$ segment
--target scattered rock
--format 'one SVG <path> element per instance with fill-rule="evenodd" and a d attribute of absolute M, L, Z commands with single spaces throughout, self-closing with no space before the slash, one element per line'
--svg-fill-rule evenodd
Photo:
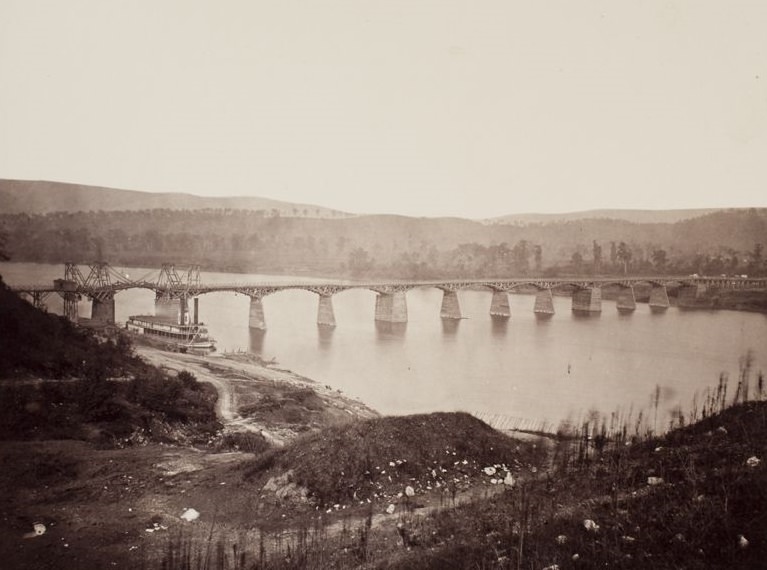
<path fill-rule="evenodd" d="M 492 466 L 488 466 L 490 467 L 485 467 L 483 470 L 485 474 L 490 476 L 495 475 L 496 471 L 496 468 Z"/>
<path fill-rule="evenodd" d="M 182 513 L 181 518 L 189 522 L 196 520 L 200 517 L 200 513 L 196 509 L 192 508 L 188 508 Z"/>
<path fill-rule="evenodd" d="M 720 426 L 715 430 L 717 434 L 726 435 L 727 435 L 728 431 L 727 430 L 724 426 Z"/>
<path fill-rule="evenodd" d="M 504 485 L 511 487 L 515 486 L 515 481 L 511 473 L 512 472 L 507 472 L 507 473 L 503 481 Z"/>
<path fill-rule="evenodd" d="M 749 542 L 742 534 L 738 534 L 738 547 L 742 549 L 748 548 Z"/>
<path fill-rule="evenodd" d="M 660 477 L 652 477 L 652 476 L 647 478 L 647 484 L 650 486 L 655 486 L 660 485 L 664 483 L 664 479 Z"/>
<path fill-rule="evenodd" d="M 558 535 L 556 538 L 557 545 L 558 544 L 563 545 L 567 543 L 567 536 L 563 535 Z"/>
<path fill-rule="evenodd" d="M 269 478 L 261 491 L 274 492 L 276 498 L 282 501 L 289 500 L 303 503 L 308 502 L 308 489 L 299 485 L 293 481 L 293 471 L 290 470 L 286 472 Z"/>
<path fill-rule="evenodd" d="M 412 497 L 415 495 L 415 491 L 413 487 L 408 485 L 405 489 L 405 495 L 408 497 Z"/>
<path fill-rule="evenodd" d="M 163 525 L 160 525 L 159 522 L 154 522 L 152 526 L 152 527 L 147 528 L 146 527 L 145 532 L 152 533 L 157 532 L 163 530 L 167 530 L 167 527 Z M 199 517 L 199 512 L 198 515 Z"/>
<path fill-rule="evenodd" d="M 393 504 L 389 504 L 389 505 L 386 509 L 386 513 L 388 514 L 392 514 L 395 512 L 396 508 L 397 507 Z"/>
<path fill-rule="evenodd" d="M 751 456 L 753 457 L 748 458 L 746 462 L 746 465 L 751 468 L 753 468 L 758 467 L 761 462 L 761 460 L 755 456 Z"/>
<path fill-rule="evenodd" d="M 585 521 L 584 519 L 583 525 L 586 530 L 590 532 L 598 532 L 599 530 L 599 525 L 597 525 L 594 521 L 590 519 L 586 519 Z"/>
<path fill-rule="evenodd" d="M 43 535 L 47 531 L 45 524 L 36 521 L 33 525 L 33 531 L 25 534 L 24 534 L 23 538 L 35 538 Z"/>

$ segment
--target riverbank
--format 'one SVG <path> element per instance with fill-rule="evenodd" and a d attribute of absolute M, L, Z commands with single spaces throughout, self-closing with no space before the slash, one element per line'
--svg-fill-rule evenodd
<path fill-rule="evenodd" d="M 211 383 L 220 395 L 215 409 L 227 432 L 259 432 L 273 444 L 282 445 L 305 432 L 344 423 L 351 420 L 378 417 L 378 413 L 364 403 L 328 386 L 267 363 L 250 353 L 212 353 L 206 356 L 170 352 L 140 344 L 135 347 L 138 355 L 159 368 L 177 373 L 184 370 L 191 372 L 199 381 Z"/>
<path fill-rule="evenodd" d="M 219 517 L 232 529 L 240 531 L 253 525 L 253 509 L 259 508 L 258 488 L 242 480 L 242 466 L 254 457 L 253 452 L 282 447 L 300 435 L 359 420 L 379 417 L 376 412 L 362 403 L 297 374 L 268 365 L 249 354 L 216 355 L 207 357 L 165 352 L 145 345 L 134 350 L 143 360 L 165 371 L 171 377 L 192 374 L 201 382 L 215 386 L 218 397 L 215 410 L 224 430 L 209 437 L 207 444 L 183 445 L 162 443 L 137 435 L 120 442 L 118 448 L 106 445 L 102 439 L 91 441 L 59 440 L 0 442 L 4 468 L 0 474 L 0 558 L 11 568 L 133 568 L 146 564 L 159 567 L 170 533 L 195 528 L 180 516 L 192 507 L 207 524 Z M 23 381 L 22 385 L 45 393 L 49 385 L 68 386 L 74 381 L 36 379 Z M 279 513 L 264 514 L 261 508 L 265 530 L 284 523 Z"/>
<path fill-rule="evenodd" d="M 434 414 L 381 418 L 367 406 L 328 387 L 245 354 L 200 356 L 165 352 L 141 346 L 136 349 L 141 358 L 165 370 L 170 377 L 188 372 L 215 386 L 220 398 L 216 410 L 225 430 L 206 445 L 172 445 L 142 441 L 119 450 L 80 440 L 4 442 L 1 449 L 5 468 L 0 473 L 0 558 L 12 568 L 242 568 L 435 568 L 544 566 L 575 567 L 750 567 L 767 549 L 759 531 L 767 522 L 767 474 L 763 465 L 767 403 L 757 402 L 742 405 L 660 438 L 629 445 L 618 439 L 598 448 L 590 436 L 581 443 L 537 438 L 511 439 L 465 414 Z M 266 445 L 252 453 L 238 446 L 250 437 L 263 438 Z"/>

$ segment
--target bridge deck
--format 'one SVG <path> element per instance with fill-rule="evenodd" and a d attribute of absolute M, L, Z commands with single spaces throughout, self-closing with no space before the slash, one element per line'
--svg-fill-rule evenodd
<path fill-rule="evenodd" d="M 239 293 L 274 292 L 283 290 L 300 289 L 322 294 L 331 294 L 350 289 L 368 289 L 379 292 L 400 291 L 416 288 L 437 288 L 451 290 L 478 288 L 511 292 L 516 289 L 527 287 L 542 289 L 575 288 L 591 288 L 612 286 L 627 287 L 644 284 L 657 286 L 680 285 L 700 285 L 724 288 L 751 289 L 767 289 L 767 278 L 726 277 L 660 276 L 640 276 L 636 277 L 547 278 L 541 277 L 467 280 L 441 280 L 413 281 L 397 280 L 354 282 L 348 281 L 241 282 L 196 284 L 192 285 L 160 283 L 147 281 L 126 281 L 104 286 L 89 287 L 78 284 L 73 292 L 88 295 L 103 293 L 117 293 L 126 289 L 143 288 L 158 292 L 184 292 L 192 296 L 208 293 L 229 291 Z M 58 292 L 63 290 L 52 284 L 32 284 L 10 285 L 11 290 L 28 293 Z"/>

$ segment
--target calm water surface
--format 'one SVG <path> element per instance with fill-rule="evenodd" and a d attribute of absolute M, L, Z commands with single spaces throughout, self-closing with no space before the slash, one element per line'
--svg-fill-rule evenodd
<path fill-rule="evenodd" d="M 200 317 L 217 340 L 219 351 L 248 350 L 278 361 L 284 367 L 358 397 L 381 412 L 393 414 L 457 410 L 548 420 L 553 423 L 596 409 L 608 413 L 618 409 L 649 408 L 650 395 L 657 383 L 663 387 L 663 407 L 667 410 L 679 404 L 688 409 L 695 393 L 715 384 L 721 372 L 730 374 L 732 394 L 739 369 L 739 359 L 749 350 L 753 351 L 755 370 L 767 369 L 767 317 L 760 314 L 730 311 L 681 311 L 673 307 L 663 313 L 652 313 L 646 304 L 640 304 L 632 315 L 619 315 L 614 302 L 603 301 L 601 315 L 581 318 L 570 311 L 570 298 L 554 298 L 556 315 L 549 320 L 537 320 L 533 313 L 533 296 L 510 295 L 512 319 L 500 323 L 489 317 L 490 292 L 459 291 L 464 320 L 444 323 L 439 317 L 442 292 L 435 289 L 416 289 L 407 293 L 409 321 L 405 326 L 383 327 L 374 322 L 375 292 L 354 289 L 333 296 L 337 327 L 332 329 L 316 326 L 317 295 L 303 291 L 280 292 L 263 298 L 268 330 L 264 333 L 248 329 L 249 298 L 231 293 L 217 293 L 200 296 Z M 44 283 L 63 275 L 63 266 L 15 263 L 0 264 L 0 273 L 9 284 Z M 128 290 L 116 296 L 117 321 L 124 322 L 130 314 L 152 314 L 154 297 L 151 291 Z M 203 273 L 203 282 L 267 282 L 290 281 L 291 277 Z M 50 311 L 61 313 L 61 300 L 52 295 L 46 300 Z M 130 268 L 122 270 L 136 279 L 151 270 Z M 90 315 L 90 302 L 80 305 L 80 316 Z"/>

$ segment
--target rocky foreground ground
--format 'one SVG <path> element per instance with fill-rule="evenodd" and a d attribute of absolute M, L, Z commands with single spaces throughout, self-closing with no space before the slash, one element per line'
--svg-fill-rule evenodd
<path fill-rule="evenodd" d="M 83 441 L 49 441 L 5 442 L 0 449 L 6 468 L 0 476 L 0 485 L 4 491 L 0 503 L 0 552 L 15 562 L 12 567 L 57 568 L 94 568 L 108 561 L 110 567 L 132 568 L 155 557 L 152 551 L 170 532 L 187 527 L 192 530 L 215 519 L 220 523 L 253 526 L 248 515 L 258 498 L 258 489 L 244 488 L 237 465 L 251 459 L 253 454 L 238 448 L 247 448 L 248 434 L 263 438 L 263 447 L 280 447 L 302 433 L 354 420 L 377 417 L 377 413 L 360 402 L 296 374 L 264 365 L 250 355 L 199 356 L 167 352 L 141 345 L 136 350 L 144 360 L 173 373 L 185 370 L 216 387 L 218 394 L 216 410 L 224 428 L 205 445 L 162 444 L 134 435 L 115 449 L 105 449 L 103 443 Z M 180 516 L 190 508 L 199 513 L 194 525 Z M 35 526 L 45 529 L 43 534 L 35 534 Z"/>

